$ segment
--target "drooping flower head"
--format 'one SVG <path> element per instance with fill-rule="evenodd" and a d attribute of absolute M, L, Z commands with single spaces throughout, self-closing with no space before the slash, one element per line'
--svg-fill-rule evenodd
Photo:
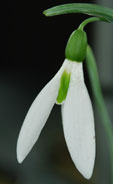
<path fill-rule="evenodd" d="M 21 129 L 18 140 L 17 145 L 17 160 L 21 163 L 28 154 L 38 139 L 41 132 L 55 103 L 57 104 L 61 104 L 62 117 L 64 134 L 67 146 L 70 153 L 72 159 L 76 167 L 83 176 L 88 179 L 92 176 L 94 166 L 95 156 L 95 139 L 94 120 L 92 107 L 91 103 L 86 86 L 84 82 L 83 69 L 82 62 L 85 57 L 87 46 L 87 38 L 86 34 L 83 30 L 77 29 L 71 35 L 68 41 L 66 48 L 65 54 L 66 58 L 61 68 L 50 82 L 43 88 L 34 101 L 29 110 L 27 114 Z"/>

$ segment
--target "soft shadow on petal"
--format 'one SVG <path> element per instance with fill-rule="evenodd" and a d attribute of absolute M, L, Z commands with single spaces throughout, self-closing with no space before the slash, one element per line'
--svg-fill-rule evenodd
<path fill-rule="evenodd" d="M 72 159 L 76 167 L 83 176 L 88 179 L 92 176 L 93 168 L 94 168 L 95 154 L 95 136 L 94 119 L 92 107 L 91 103 L 86 87 L 84 83 L 82 68 L 82 63 L 75 63 L 73 67 L 72 73 L 71 76 L 70 85 L 68 91 L 67 97 L 62 110 L 63 120 L 63 125 L 64 133 L 67 145 Z"/>
<path fill-rule="evenodd" d="M 39 136 L 41 131 L 45 124 L 56 100 L 58 93 L 59 84 L 60 78 L 65 66 L 65 61 L 64 63 L 58 72 L 55 76 L 42 90 L 36 98 L 30 108 L 22 126 L 17 143 L 17 158 L 19 163 L 21 163 L 30 151 L 37 140 Z"/>

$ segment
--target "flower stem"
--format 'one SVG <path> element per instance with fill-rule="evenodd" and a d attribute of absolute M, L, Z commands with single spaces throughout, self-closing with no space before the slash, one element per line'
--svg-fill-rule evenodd
<path fill-rule="evenodd" d="M 93 17 L 89 18 L 85 20 L 80 24 L 79 29 L 83 30 L 85 26 L 89 23 L 96 21 L 105 21 L 105 19 L 101 17 Z"/>
<path fill-rule="evenodd" d="M 103 96 L 102 91 L 100 85 L 99 78 L 97 70 L 97 68 L 94 55 L 92 50 L 89 45 L 87 48 L 86 60 L 87 66 L 87 67 L 89 75 L 89 76 L 91 83 L 93 94 L 95 98 L 100 114 L 103 121 L 102 121 L 107 135 L 108 143 L 110 152 L 111 166 L 111 172 L 112 180 L 111 184 L 113 184 L 113 130 L 112 123 L 110 119 L 105 105 Z"/>

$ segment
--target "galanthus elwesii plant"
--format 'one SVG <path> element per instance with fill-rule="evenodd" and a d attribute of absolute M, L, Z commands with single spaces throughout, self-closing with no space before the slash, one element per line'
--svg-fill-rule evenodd
<path fill-rule="evenodd" d="M 86 13 L 98 16 L 87 19 L 81 23 L 77 30 L 73 31 L 67 43 L 65 51 L 65 59 L 60 69 L 51 81 L 43 88 L 34 101 L 30 108 L 22 126 L 19 136 L 17 144 L 17 157 L 19 164 L 23 161 L 30 151 L 36 142 L 46 122 L 55 103 L 61 105 L 61 110 L 63 126 L 64 134 L 67 146 L 71 157 L 76 167 L 83 176 L 88 179 L 91 178 L 93 171 L 95 159 L 95 131 L 93 110 L 90 98 L 84 81 L 83 64 L 84 59 L 86 58 L 86 61 L 90 79 L 92 83 L 92 87 L 96 101 L 101 113 L 105 113 L 104 120 L 104 125 L 107 131 L 108 138 L 113 141 L 112 130 L 112 126 L 104 104 L 103 97 L 102 95 L 97 72 L 94 55 L 89 45 L 88 44 L 86 32 L 84 31 L 84 27 L 89 23 L 95 21 L 102 21 L 113 22 L 113 11 L 102 7 L 97 5 L 83 4 L 78 4 L 74 3 L 69 5 L 63 5 L 52 8 L 44 12 L 47 16 L 51 16 L 66 13 L 75 13 L 77 12 L 82 13 Z M 96 6 L 97 14 L 93 10 L 93 6 Z M 113 152 L 111 148 L 111 156 Z M 109 126 L 111 129 L 110 131 Z M 113 164 L 113 158 L 112 161 Z"/>

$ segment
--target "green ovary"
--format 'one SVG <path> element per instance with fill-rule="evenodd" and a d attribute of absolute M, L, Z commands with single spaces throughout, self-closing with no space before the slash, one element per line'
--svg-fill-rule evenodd
<path fill-rule="evenodd" d="M 61 77 L 59 90 L 57 98 L 57 100 L 56 100 L 58 104 L 61 104 L 66 98 L 67 94 L 70 81 L 70 77 L 71 75 L 72 74 L 68 73 L 67 72 L 65 69 Z"/>

